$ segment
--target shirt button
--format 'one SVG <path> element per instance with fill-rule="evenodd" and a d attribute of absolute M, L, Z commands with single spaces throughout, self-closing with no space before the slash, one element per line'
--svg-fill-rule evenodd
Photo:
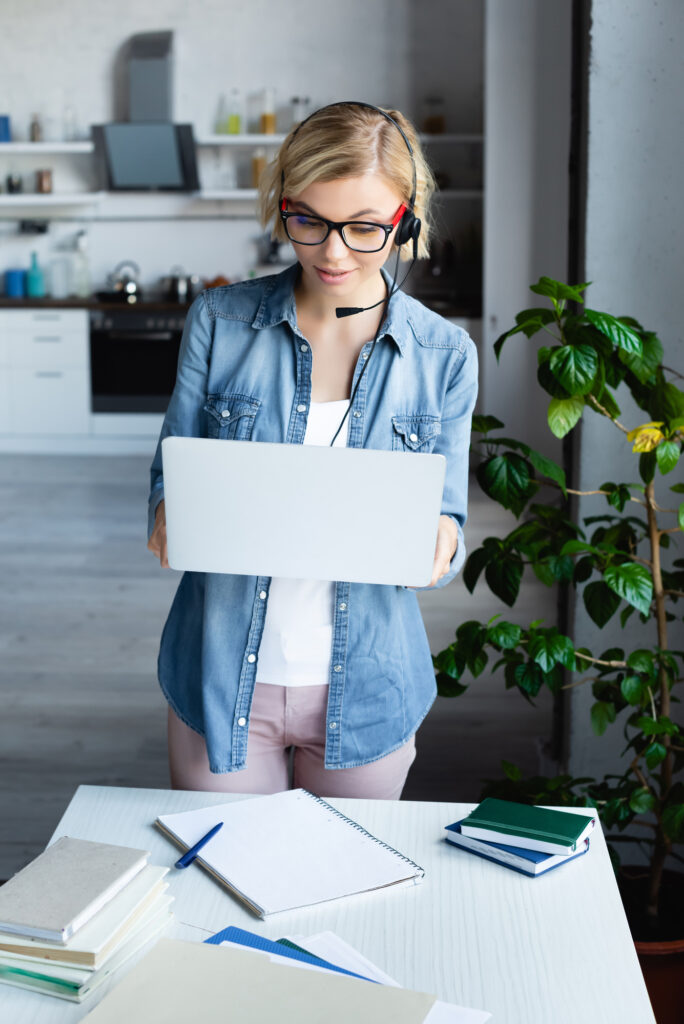
<path fill-rule="evenodd" d="M 331 730 L 335 730 L 337 727 L 337 723 L 335 722 L 330 722 L 329 725 L 329 729 Z"/>
<path fill-rule="evenodd" d="M 250 664 L 256 662 L 256 657 L 254 654 L 250 654 L 249 656 L 248 654 L 247 660 Z"/>
<path fill-rule="evenodd" d="M 222 418 L 229 418 L 230 416 L 230 411 L 227 409 L 221 410 L 221 414 Z"/>
<path fill-rule="evenodd" d="M 259 598 L 262 600 L 265 600 L 267 596 L 267 592 L 262 590 L 259 594 Z"/>
<path fill-rule="evenodd" d="M 354 411 L 353 416 L 356 418 L 360 418 L 361 414 L 359 411 Z"/>
<path fill-rule="evenodd" d="M 362 355 L 362 359 L 365 361 L 368 357 L 368 353 L 363 353 Z"/>
<path fill-rule="evenodd" d="M 302 413 L 306 411 L 306 405 L 300 403 L 297 407 L 297 412 Z"/>
<path fill-rule="evenodd" d="M 414 442 L 418 442 L 418 437 L 416 433 L 411 433 L 409 436 L 410 441 Z"/>
<path fill-rule="evenodd" d="M 342 670 L 342 666 L 338 664 L 334 666 L 334 670 L 335 672 L 339 672 Z"/>
<path fill-rule="evenodd" d="M 339 604 L 339 609 L 343 611 L 346 610 L 347 606 L 347 604 L 343 602 Z"/>
<path fill-rule="evenodd" d="M 303 344 L 301 345 L 300 346 L 300 351 L 304 353 L 308 351 L 308 345 L 304 344 Z"/>
<path fill-rule="evenodd" d="M 238 719 L 238 725 L 243 728 L 246 724 L 246 718 L 242 717 Z"/>

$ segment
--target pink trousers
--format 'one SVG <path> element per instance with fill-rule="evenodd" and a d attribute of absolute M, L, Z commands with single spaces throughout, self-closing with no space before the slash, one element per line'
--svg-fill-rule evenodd
<path fill-rule="evenodd" d="M 415 754 L 415 742 L 413 737 L 398 749 L 377 761 L 362 766 L 328 771 L 324 766 L 326 712 L 328 686 L 289 687 L 256 683 L 249 726 L 246 769 L 229 773 L 215 774 L 210 771 L 204 738 L 182 722 L 169 707 L 168 742 L 171 785 L 175 789 L 266 794 L 289 789 L 290 748 L 294 748 L 294 786 L 304 788 L 320 796 L 389 799 L 399 799 Z"/>

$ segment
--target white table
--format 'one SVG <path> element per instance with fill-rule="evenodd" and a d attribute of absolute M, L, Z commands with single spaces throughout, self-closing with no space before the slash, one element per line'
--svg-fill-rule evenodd
<path fill-rule="evenodd" d="M 443 827 L 465 815 L 474 805 L 334 799 L 331 803 L 425 868 L 425 881 L 416 887 L 347 898 L 327 905 L 277 915 L 264 922 L 256 918 L 198 867 L 168 874 L 176 921 L 166 935 L 200 941 L 232 923 L 271 938 L 333 930 L 406 987 L 430 992 L 447 1001 L 490 1011 L 496 1024 L 655 1024 L 602 835 L 597 828 L 588 855 L 534 880 L 456 849 L 443 839 Z M 63 834 L 150 849 L 150 863 L 172 865 L 179 854 L 152 824 L 156 815 L 229 801 L 225 794 L 80 786 L 56 829 L 52 840 Z M 112 986 L 110 980 L 82 1006 L 0 985 L 0 1020 L 17 1024 L 71 1024 L 82 1019 Z"/>

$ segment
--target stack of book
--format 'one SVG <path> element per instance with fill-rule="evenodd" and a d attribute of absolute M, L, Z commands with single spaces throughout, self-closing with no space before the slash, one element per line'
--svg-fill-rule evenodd
<path fill-rule="evenodd" d="M 527 805 L 487 797 L 466 818 L 445 827 L 446 839 L 451 843 L 469 852 L 531 876 L 537 876 L 562 865 L 588 852 L 590 834 L 597 821 L 596 811 L 591 808 L 569 811 Z"/>
<path fill-rule="evenodd" d="M 62 837 L 0 888 L 0 982 L 80 1002 L 135 953 L 157 935 L 170 923 L 172 897 L 166 893 L 168 868 L 147 864 L 149 853 L 132 848 Z"/>

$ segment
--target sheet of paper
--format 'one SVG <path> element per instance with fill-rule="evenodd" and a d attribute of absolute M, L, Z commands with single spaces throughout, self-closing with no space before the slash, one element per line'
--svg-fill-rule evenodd
<path fill-rule="evenodd" d="M 151 1024 L 186 1024 L 201 1012 L 202 1024 L 224 1024 L 227 1019 L 255 1024 L 271 1024 L 276 1018 L 279 1024 L 320 1024 L 323 1014 L 327 1024 L 377 1024 L 381 1021 L 391 1021 L 395 1024 L 423 1024 L 434 1003 L 434 996 L 376 985 L 335 974 L 298 970 L 291 965 L 276 964 L 253 952 L 206 944 L 161 939 L 85 1019 L 91 1024 L 119 1024 L 123 1021 L 147 1021 Z"/>
<path fill-rule="evenodd" d="M 349 970 L 362 974 L 384 985 L 399 987 L 398 983 L 333 932 L 325 932 L 310 936 L 287 936 L 290 940 L 313 954 Z M 425 1024 L 482 1024 L 491 1018 L 491 1014 L 485 1011 L 467 1008 L 437 1000 L 425 1020 Z"/>

